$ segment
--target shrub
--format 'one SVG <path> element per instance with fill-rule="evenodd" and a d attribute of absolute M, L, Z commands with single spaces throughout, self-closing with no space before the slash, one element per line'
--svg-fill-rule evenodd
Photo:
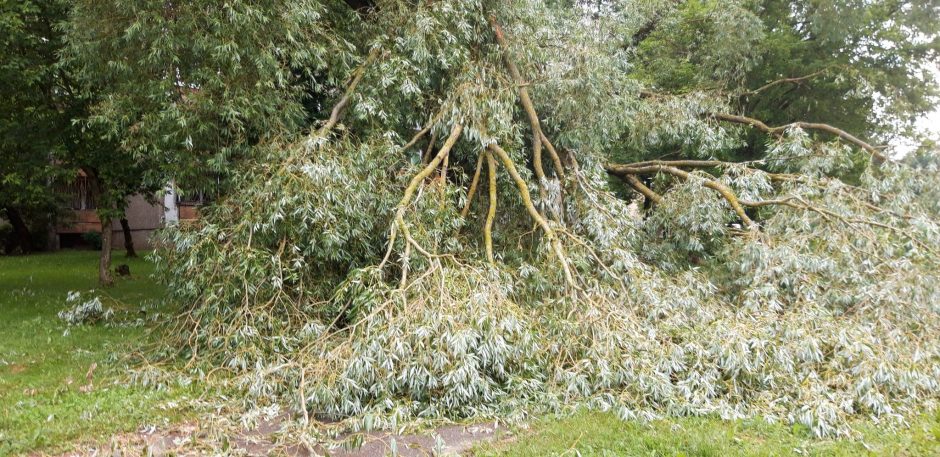
<path fill-rule="evenodd" d="M 101 250 L 102 246 L 102 236 L 100 232 L 86 232 L 82 234 L 82 239 L 91 246 L 94 250 Z"/>

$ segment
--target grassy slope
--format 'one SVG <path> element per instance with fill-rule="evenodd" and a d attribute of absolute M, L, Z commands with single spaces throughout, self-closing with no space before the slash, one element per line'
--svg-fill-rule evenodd
<path fill-rule="evenodd" d="M 478 450 L 474 455 L 491 457 L 496 456 L 510 457 L 563 455 L 576 456 L 778 456 L 803 455 L 834 456 L 886 455 L 895 457 L 940 455 L 940 415 L 922 418 L 908 428 L 891 431 L 868 424 L 858 424 L 856 428 L 862 435 L 859 440 L 820 440 L 811 438 L 802 430 L 781 424 L 773 425 L 760 421 L 727 421 L 705 418 L 687 418 L 656 421 L 647 424 L 621 421 L 611 414 L 588 412 L 582 412 L 571 417 L 559 419 L 548 419 L 535 424 L 531 432 L 523 433 L 517 440 L 491 445 Z"/>
<path fill-rule="evenodd" d="M 55 450 L 74 440 L 99 440 L 113 433 L 133 430 L 143 425 L 178 419 L 182 411 L 165 406 L 186 393 L 181 391 L 156 391 L 124 385 L 125 371 L 120 355 L 136 349 L 150 339 L 146 327 L 132 324 L 137 320 L 158 311 L 163 289 L 148 277 L 153 267 L 143 259 L 126 259 L 118 252 L 114 264 L 128 263 L 133 274 L 132 279 L 118 279 L 116 286 L 100 293 L 117 301 L 102 300 L 116 310 L 113 324 L 71 327 L 66 335 L 67 326 L 55 315 L 67 306 L 65 302 L 68 291 L 81 291 L 85 297 L 96 285 L 97 251 L 66 251 L 57 253 L 18 257 L 0 257 L 0 406 L 0 455 L 40 449 Z M 93 363 L 97 364 L 90 393 L 79 389 L 87 383 L 86 374 Z"/>

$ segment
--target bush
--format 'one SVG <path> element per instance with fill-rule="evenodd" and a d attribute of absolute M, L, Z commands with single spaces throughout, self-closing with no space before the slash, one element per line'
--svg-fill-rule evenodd
<path fill-rule="evenodd" d="M 4 247 L 8 245 L 11 237 L 13 236 L 13 230 L 12 225 L 8 222 L 4 220 L 0 220 L 0 247 Z"/>
<path fill-rule="evenodd" d="M 96 250 L 101 250 L 102 246 L 102 236 L 100 232 L 86 232 L 82 234 L 82 239 Z"/>

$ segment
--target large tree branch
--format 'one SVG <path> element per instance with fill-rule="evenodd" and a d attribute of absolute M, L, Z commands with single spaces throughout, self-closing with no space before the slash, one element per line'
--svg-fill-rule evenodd
<path fill-rule="evenodd" d="M 548 239 L 555 254 L 561 264 L 566 281 L 571 288 L 578 289 L 569 267 L 568 262 L 556 233 L 538 211 L 533 204 L 529 191 L 524 179 L 520 176 L 508 154 L 502 148 L 495 144 L 491 144 L 488 149 L 494 154 L 499 157 L 510 175 L 516 184 L 526 209 L 530 215 L 542 229 Z"/>
<path fill-rule="evenodd" d="M 512 78 L 518 89 L 520 100 L 529 120 L 533 136 L 532 144 L 533 148 L 533 160 L 536 176 L 542 189 L 541 183 L 545 178 L 542 162 L 542 146 L 544 145 L 548 150 L 557 174 L 564 181 L 564 171 L 557 151 L 542 130 L 539 118 L 528 91 L 526 83 L 510 54 L 510 47 L 503 30 L 496 20 L 495 16 L 490 16 L 490 22 L 495 34 L 497 42 L 503 51 L 504 60 Z"/>
<path fill-rule="evenodd" d="M 700 179 L 703 185 L 718 192 L 730 205 L 734 211 L 746 226 L 754 228 L 755 224 L 746 213 L 742 205 L 734 193 L 729 187 L 718 181 L 698 176 L 694 176 L 690 173 L 673 166 L 659 165 L 651 165 L 635 167 L 614 164 L 610 164 L 605 167 L 609 173 L 627 180 L 626 176 L 646 174 L 653 174 L 663 172 L 673 175 L 685 180 L 694 179 Z"/>
<path fill-rule="evenodd" d="M 658 204 L 662 202 L 663 198 L 639 180 L 635 175 L 627 174 L 621 176 L 630 186 L 654 204 Z"/>
<path fill-rule="evenodd" d="M 827 124 L 804 122 L 800 121 L 776 127 L 772 127 L 757 119 L 744 116 L 721 113 L 707 113 L 708 117 L 721 121 L 748 125 L 770 135 L 779 136 L 783 134 L 788 128 L 797 127 L 806 130 L 816 130 L 831 134 L 840 138 L 848 142 L 869 152 L 878 163 L 882 163 L 890 160 L 877 148 L 845 131 Z"/>

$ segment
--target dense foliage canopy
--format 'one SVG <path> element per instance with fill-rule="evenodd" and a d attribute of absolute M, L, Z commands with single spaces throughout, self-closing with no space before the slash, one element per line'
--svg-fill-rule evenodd
<path fill-rule="evenodd" d="M 935 406 L 940 394 L 940 157 L 930 143 L 907 155 L 879 146 L 899 135 L 912 136 L 911 121 L 936 105 L 939 10 L 931 1 L 692 1 L 288 0 L 205 2 L 89 0 L 76 2 L 67 33 L 67 57 L 81 81 L 105 91 L 89 119 L 134 155 L 159 158 L 167 174 L 191 179 L 224 175 L 227 191 L 194 222 L 164 230 L 157 258 L 176 298 L 187 307 L 175 328 L 179 352 L 226 368 L 236 375 L 251 405 L 285 404 L 304 424 L 316 418 L 343 419 L 353 427 L 380 427 L 407 421 L 519 415 L 580 404 L 618 411 L 624 418 L 681 415 L 758 416 L 805 425 L 820 435 L 846 433 L 852 416 L 898 419 Z"/>

